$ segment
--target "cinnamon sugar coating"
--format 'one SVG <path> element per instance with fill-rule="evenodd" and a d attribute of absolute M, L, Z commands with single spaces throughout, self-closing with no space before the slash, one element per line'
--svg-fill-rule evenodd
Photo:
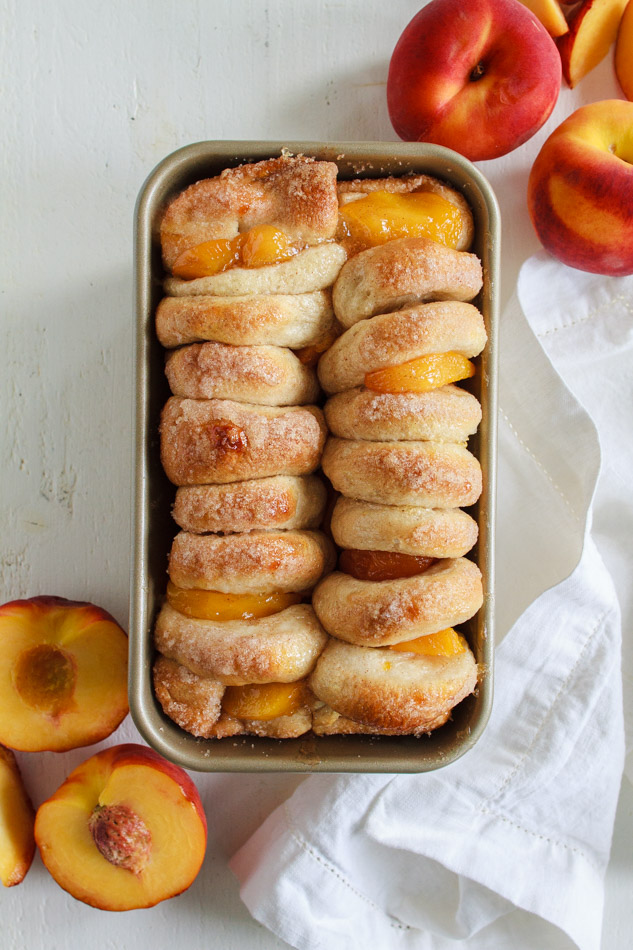
<path fill-rule="evenodd" d="M 481 262 L 476 255 L 446 247 L 428 238 L 400 238 L 360 252 L 343 266 L 333 290 L 333 303 L 336 316 L 342 325 L 347 328 L 361 320 L 415 304 L 433 300 L 472 300 L 481 289 L 483 282 Z"/>
<path fill-rule="evenodd" d="M 236 346 L 215 342 L 206 342 L 182 347 L 174 351 L 167 357 L 165 370 L 172 393 L 177 396 L 194 399 L 229 399 L 260 405 L 300 405 L 314 402 L 320 391 L 314 370 L 302 364 L 289 349 L 275 346 Z"/>
<path fill-rule="evenodd" d="M 482 315 L 477 308 L 467 302 L 441 301 L 408 307 L 402 310 L 377 316 L 357 323 L 340 336 L 320 359 L 318 369 L 320 382 L 327 393 L 334 393 L 362 385 L 366 373 L 387 367 L 395 366 L 424 355 L 456 351 L 469 359 L 480 354 L 488 341 Z"/>
<path fill-rule="evenodd" d="M 333 711 L 343 717 L 342 723 L 324 709 L 315 711 L 314 729 L 321 734 L 340 732 L 373 732 L 393 735 L 404 734 L 420 735 L 440 726 L 449 718 L 452 708 L 475 689 L 477 681 L 477 666 L 470 649 L 451 657 L 427 656 L 395 652 L 388 649 L 361 647 L 331 640 L 325 648 L 309 681 L 314 694 Z M 364 727 L 357 730 L 344 720 L 350 720 Z"/>
<path fill-rule="evenodd" d="M 305 687 L 305 703 L 292 714 L 265 721 L 241 720 L 227 714 L 221 707 L 221 700 L 225 687 L 214 679 L 194 673 L 175 661 L 158 656 L 153 668 L 153 680 L 155 692 L 165 714 L 184 730 L 199 738 L 224 738 L 247 734 L 283 738 L 292 738 L 302 735 L 311 728 L 312 720 L 311 704 L 314 700 L 309 687 Z"/>
<path fill-rule="evenodd" d="M 442 558 L 456 558 L 465 555 L 476 543 L 478 535 L 477 522 L 467 513 L 458 508 L 438 509 L 409 506 L 384 505 L 355 500 L 340 495 L 333 510 L 331 520 L 331 531 L 336 544 L 346 549 L 377 550 L 420 556 Z"/>
<path fill-rule="evenodd" d="M 331 434 L 341 438 L 374 441 L 427 441 L 464 443 L 476 432 L 482 416 L 481 405 L 474 395 L 455 385 L 447 385 L 427 392 L 379 393 L 359 387 L 336 394 L 327 401 L 324 408 L 326 421 Z"/>
<path fill-rule="evenodd" d="M 326 491 L 324 483 L 316 476 L 272 476 L 267 478 L 255 479 L 221 485 L 205 485 L 181 487 L 177 490 L 172 515 L 176 522 L 183 530 L 194 533 L 220 532 L 224 533 L 243 532 L 266 529 L 315 528 L 319 526 L 326 501 Z"/>
<path fill-rule="evenodd" d="M 250 405 L 229 400 L 191 400 L 171 396 L 163 409 L 160 427 L 162 464 L 169 479 L 176 485 L 192 485 L 212 483 L 224 483 L 281 474 L 292 475 L 310 474 L 318 468 L 326 433 L 322 411 L 314 406 L 277 408 Z"/>
<path fill-rule="evenodd" d="M 235 594 L 278 592 L 301 592 L 312 588 L 327 570 L 332 568 L 335 556 L 332 543 L 322 532 L 291 530 L 286 531 L 257 531 L 227 535 L 201 535 L 181 532 L 174 538 L 169 557 L 169 577 L 175 585 L 182 588 L 199 588 Z"/>
<path fill-rule="evenodd" d="M 301 294 L 259 295 L 227 297 L 211 296 L 164 297 L 159 303 L 156 314 L 156 331 L 161 344 L 166 347 L 173 347 L 192 342 L 208 340 L 238 345 L 257 345 L 268 344 L 298 348 L 310 345 L 325 337 L 336 323 L 331 302 L 331 291 L 324 290 Z"/>
<path fill-rule="evenodd" d="M 463 446 L 450 443 L 422 442 L 360 442 L 329 437 L 322 458 L 323 470 L 336 490 L 348 497 L 384 505 L 408 505 L 435 508 L 466 507 L 475 503 L 482 492 L 481 468 L 477 459 Z"/>
<path fill-rule="evenodd" d="M 224 685 L 261 684 L 275 682 L 294 682 L 306 676 L 313 668 L 328 639 L 310 604 L 294 605 L 268 617 L 246 620 L 216 621 L 188 618 L 166 603 L 160 611 L 155 627 L 155 646 L 160 653 L 202 676 L 213 677 Z"/>
<path fill-rule="evenodd" d="M 395 580 L 379 581 L 362 581 L 341 572 L 334 572 L 323 579 L 313 592 L 313 605 L 320 622 L 329 634 L 347 642 L 374 647 L 404 642 L 460 624 L 471 618 L 482 607 L 483 595 L 481 573 L 476 564 L 466 558 L 439 560 L 422 574 Z"/>
<path fill-rule="evenodd" d="M 337 226 L 338 204 L 336 187 L 337 167 L 334 163 L 314 160 L 306 156 L 283 156 L 223 170 L 219 176 L 196 182 L 171 201 L 161 221 L 160 234 L 164 264 L 169 269 L 183 250 L 213 239 L 234 237 L 238 233 L 263 224 L 272 225 L 284 231 L 293 239 L 301 243 L 314 244 L 333 237 Z"/>

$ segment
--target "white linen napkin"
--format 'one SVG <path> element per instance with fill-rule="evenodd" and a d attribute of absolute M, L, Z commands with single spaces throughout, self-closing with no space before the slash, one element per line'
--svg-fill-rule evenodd
<path fill-rule="evenodd" d="M 632 510 L 624 511 L 624 475 L 632 471 L 622 452 L 629 435 L 633 387 L 630 303 L 633 281 L 591 277 L 556 263 L 543 253 L 529 260 L 521 271 L 517 294 L 501 317 L 501 336 L 496 616 L 498 631 L 493 712 L 483 736 L 468 754 L 442 770 L 413 776 L 355 775 L 309 777 L 263 824 L 230 861 L 241 884 L 241 896 L 254 917 L 294 947 L 304 950 L 338 950 L 364 946 L 410 950 L 449 950 L 467 941 L 469 950 L 572 948 L 595 950 L 600 946 L 604 879 L 623 764 L 620 610 L 614 585 L 598 551 L 597 540 L 624 588 L 627 533 L 630 538 Z M 606 465 L 600 470 L 601 446 Z"/>

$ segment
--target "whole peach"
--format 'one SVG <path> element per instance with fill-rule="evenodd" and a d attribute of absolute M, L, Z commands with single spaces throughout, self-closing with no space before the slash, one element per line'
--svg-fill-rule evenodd
<path fill-rule="evenodd" d="M 561 60 L 554 42 L 536 16 L 517 0 L 433 0 L 416 14 L 399 39 L 391 58 L 387 87 L 388 110 L 394 129 L 403 140 L 429 142 L 452 148 L 473 161 L 491 159 L 505 154 L 528 140 L 549 117 L 557 99 L 561 81 Z"/>
<path fill-rule="evenodd" d="M 544 144 L 531 169 L 528 186 L 528 208 L 534 227 L 544 247 L 555 257 L 567 265 L 586 271 L 613 276 L 633 273 L 633 129 L 633 103 L 620 100 L 604 100 L 581 107 L 556 128 Z"/>

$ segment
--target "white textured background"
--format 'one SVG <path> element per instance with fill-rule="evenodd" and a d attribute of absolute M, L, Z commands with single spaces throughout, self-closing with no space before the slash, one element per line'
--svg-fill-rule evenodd
<path fill-rule="evenodd" d="M 385 105 L 385 82 L 392 46 L 422 0 L 314 0 L 310 3 L 299 0 L 109 0 L 0 0 L 1 209 L 0 316 L 2 330 L 0 515 L 1 601 L 44 593 L 94 601 L 127 626 L 131 533 L 133 345 L 132 224 L 135 198 L 147 174 L 171 150 L 201 139 L 394 140 Z M 300 778 L 196 775 L 211 827 L 205 868 L 188 892 L 151 910 L 108 915 L 73 901 L 52 880 L 37 859 L 22 885 L 0 892 L 0 946 L 5 950 L 77 950 L 86 946 L 116 950 L 171 947 L 269 950 L 285 945 L 252 921 L 243 907 L 225 860 Z M 497 191 L 503 214 L 503 302 L 512 293 L 521 262 L 539 247 L 524 209 L 527 172 L 544 137 L 580 103 L 618 95 L 608 61 L 572 92 L 564 88 L 553 116 L 533 140 L 507 157 L 481 166 Z M 603 950 L 624 950 L 632 945 L 633 795 L 628 784 L 623 793 L 609 878 Z M 51 794 L 72 768 L 99 747 L 63 754 L 21 755 L 19 761 L 36 805 Z M 138 738 L 130 719 L 107 743 Z"/>

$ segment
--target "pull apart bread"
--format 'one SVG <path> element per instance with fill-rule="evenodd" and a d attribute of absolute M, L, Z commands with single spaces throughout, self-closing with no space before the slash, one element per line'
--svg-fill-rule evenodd
<path fill-rule="evenodd" d="M 475 504 L 482 489 L 481 468 L 466 446 L 482 419 L 479 401 L 458 383 L 475 373 L 473 360 L 487 344 L 482 315 L 473 303 L 482 286 L 481 263 L 469 250 L 473 237 L 473 217 L 462 195 L 428 175 L 338 182 L 334 163 L 285 156 L 225 170 L 218 177 L 196 182 L 169 203 L 160 226 L 166 293 L 156 312 L 157 337 L 167 349 L 166 372 L 172 395 L 163 409 L 160 429 L 162 466 L 177 490 L 172 515 L 179 528 L 169 557 L 166 599 L 155 625 L 154 691 L 166 715 L 195 736 L 215 738 L 244 734 L 286 738 L 313 732 L 421 735 L 445 723 L 455 705 L 477 688 L 478 667 L 460 626 L 483 605 L 482 579 L 478 567 L 466 556 L 477 541 L 477 523 L 463 508 Z M 328 493 L 323 473 L 336 494 L 329 527 L 340 554 L 322 527 Z"/>
<path fill-rule="evenodd" d="M 472 618 L 484 601 L 479 567 L 465 556 L 477 541 L 477 523 L 462 508 L 474 505 L 482 491 L 480 462 L 465 447 L 482 419 L 479 400 L 456 384 L 476 372 L 472 361 L 488 342 L 481 313 L 473 303 L 483 284 L 480 260 L 468 251 L 473 235 L 472 217 L 461 196 L 425 177 L 340 184 L 341 212 L 338 232 L 349 256 L 332 289 L 335 315 L 345 330 L 321 357 L 317 373 L 328 398 L 324 411 L 330 433 L 321 466 L 339 495 L 331 519 L 332 536 L 341 550 L 338 569 L 319 582 L 312 595 L 315 612 L 330 637 L 308 682 L 322 705 L 315 709 L 312 728 L 316 733 L 423 734 L 445 723 L 453 707 L 477 688 L 478 667 L 464 634 L 455 628 Z M 432 221 L 428 230 L 412 228 L 409 215 L 428 208 Z"/>
<path fill-rule="evenodd" d="M 219 176 L 195 183 L 169 203 L 161 223 L 162 254 L 168 275 L 156 316 L 157 335 L 168 351 L 165 368 L 172 395 L 163 409 L 160 430 L 162 463 L 168 477 L 177 487 L 173 515 L 181 530 L 174 539 L 169 558 L 167 596 L 156 622 L 154 637 L 158 655 L 153 672 L 156 695 L 166 714 L 192 735 L 210 738 L 246 734 L 284 738 L 301 735 L 311 728 L 315 698 L 306 682 L 328 638 L 309 601 L 312 588 L 336 563 L 333 543 L 320 529 L 327 491 L 319 469 L 327 432 L 322 409 L 315 405 L 321 393 L 315 369 L 318 355 L 340 331 L 332 309 L 331 288 L 347 255 L 335 238 L 338 223 L 337 168 L 331 163 L 287 156 L 223 171 Z"/>

